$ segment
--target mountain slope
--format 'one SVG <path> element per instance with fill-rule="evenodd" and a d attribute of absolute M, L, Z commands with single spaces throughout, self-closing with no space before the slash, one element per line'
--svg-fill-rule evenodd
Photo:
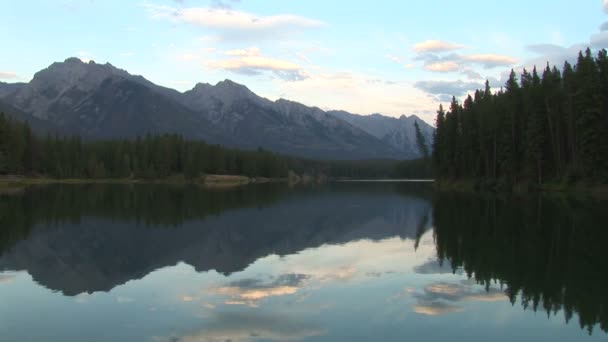
<path fill-rule="evenodd" d="M 348 122 L 401 151 L 405 154 L 417 157 L 422 157 L 417 145 L 414 123 L 417 122 L 425 139 L 425 141 L 430 150 L 432 146 L 434 128 L 416 116 L 412 115 L 408 117 L 403 115 L 399 118 L 388 117 L 379 114 L 375 114 L 366 116 L 353 114 L 342 111 L 330 111 L 329 114 Z"/>
<path fill-rule="evenodd" d="M 86 139 L 113 138 L 131 138 L 149 133 L 178 133 L 189 139 L 200 139 L 233 147 L 252 149 L 260 147 L 280 153 L 317 159 L 410 159 L 418 156 L 411 118 L 397 119 L 380 116 L 367 117 L 343 112 L 326 112 L 320 109 L 285 100 L 271 101 L 255 94 L 245 86 L 226 80 L 214 85 L 199 83 L 191 90 L 184 93 L 157 85 L 140 76 L 134 76 L 109 64 L 84 63 L 76 58 L 70 58 L 63 62 L 55 63 L 35 74 L 31 82 L 15 84 L 0 83 L 0 100 L 23 114 L 22 119 L 35 118 L 65 134 L 77 134 Z M 426 132 L 431 126 L 421 125 Z"/>

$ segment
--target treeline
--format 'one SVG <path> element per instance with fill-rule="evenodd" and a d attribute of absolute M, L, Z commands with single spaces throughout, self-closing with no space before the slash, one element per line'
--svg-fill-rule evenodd
<path fill-rule="evenodd" d="M 195 178 L 205 173 L 214 174 L 235 174 L 251 176 L 276 177 L 285 177 L 288 171 L 286 159 L 265 150 L 245 151 L 229 149 L 199 141 L 188 141 L 176 134 L 150 135 L 134 140 L 84 141 L 78 137 L 53 137 L 39 138 L 33 134 L 28 124 L 12 120 L 0 113 L 0 174 L 43 175 L 58 178 L 163 178 L 180 173 L 189 178 Z"/>
<path fill-rule="evenodd" d="M 23 175 L 36 177 L 101 179 L 110 178 L 160 179 L 179 175 L 191 180 L 206 174 L 228 174 L 254 177 L 287 178 L 290 170 L 300 175 L 316 177 L 345 178 L 390 178 L 414 175 L 419 178 L 424 172 L 420 170 L 423 165 L 416 161 L 400 163 L 390 160 L 334 161 L 311 160 L 275 154 L 260 148 L 254 151 L 232 149 L 199 141 L 189 141 L 176 134 L 150 135 L 132 140 L 85 141 L 78 137 L 48 136 L 42 138 L 34 134 L 29 125 L 9 118 L 0 112 L 0 175 Z"/>
<path fill-rule="evenodd" d="M 538 184 L 556 181 L 571 183 L 581 181 L 596 183 L 608 183 L 608 59 L 606 50 L 601 50 L 595 58 L 589 49 L 580 53 L 576 65 L 565 62 L 562 70 L 548 65 L 541 72 L 534 68 L 531 73 L 524 70 L 519 79 L 513 70 L 504 88 L 493 94 L 487 81 L 485 90 L 478 90 L 461 104 L 454 98 L 447 113 L 440 106 L 436 120 L 436 132 L 433 151 L 433 162 L 436 175 L 441 179 L 492 179 L 510 185 L 524 182 Z"/>
<path fill-rule="evenodd" d="M 66 224 L 78 222 L 85 217 L 94 217 L 118 221 L 133 222 L 142 227 L 177 227 L 188 221 L 203 220 L 210 216 L 218 215 L 229 210 L 250 207 L 261 208 L 272 204 L 289 194 L 289 188 L 271 184 L 263 187 L 246 187 L 223 191 L 219 190 L 210 195 L 208 191 L 202 191 L 198 188 L 186 185 L 135 184 L 131 186 L 104 184 L 89 184 L 77 186 L 57 185 L 37 188 L 33 191 L 26 191 L 19 195 L 0 195 L 0 226 L 7 229 L 0 229 L 0 256 L 17 242 L 27 238 L 34 226 L 42 223 L 41 227 L 61 227 Z"/>

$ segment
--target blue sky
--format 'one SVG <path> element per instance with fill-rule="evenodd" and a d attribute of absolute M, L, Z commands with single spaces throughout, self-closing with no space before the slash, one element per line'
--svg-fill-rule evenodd
<path fill-rule="evenodd" d="M 326 109 L 342 109 L 361 114 L 381 113 L 394 116 L 416 114 L 431 123 L 439 103 L 445 103 L 451 95 L 462 96 L 481 85 L 487 78 L 496 89 L 501 86 L 509 70 L 549 62 L 562 65 L 565 58 L 574 58 L 579 50 L 589 45 L 596 49 L 608 47 L 608 0 L 463 1 L 443 0 L 408 1 L 226 0 L 36 0 L 5 3 L 0 12 L 0 37 L 3 47 L 0 54 L 0 82 L 27 82 L 39 70 L 72 56 L 101 63 L 109 62 L 134 74 L 140 74 L 156 83 L 183 91 L 191 88 L 198 82 L 215 83 L 227 78 L 246 85 L 256 93 L 273 100 L 281 97 Z"/>

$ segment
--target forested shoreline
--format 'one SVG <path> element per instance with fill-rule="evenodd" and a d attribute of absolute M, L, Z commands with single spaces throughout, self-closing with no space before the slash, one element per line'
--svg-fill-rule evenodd
<path fill-rule="evenodd" d="M 583 182 L 589 184 L 607 184 L 608 180 L 608 58 L 606 50 L 601 50 L 595 58 L 590 49 L 579 53 L 576 65 L 566 62 L 561 70 L 548 64 L 542 72 L 535 68 L 530 72 L 524 69 L 519 79 L 513 70 L 504 87 L 492 94 L 488 81 L 484 90 L 478 90 L 461 104 L 454 98 L 447 112 L 440 106 L 436 119 L 436 130 L 433 148 L 433 163 L 436 177 L 443 181 L 474 181 L 480 186 L 512 188 L 518 184 L 529 184 L 539 186 L 549 183 L 572 184 Z"/>
<path fill-rule="evenodd" d="M 430 169 L 424 161 L 418 160 L 401 162 L 393 160 L 332 161 L 312 160 L 276 154 L 262 149 L 252 150 L 239 150 L 208 144 L 203 141 L 186 140 L 178 134 L 148 135 L 131 140 L 86 141 L 77 136 L 67 137 L 58 135 L 42 137 L 35 135 L 28 124 L 10 118 L 0 112 L 0 175 L 17 175 L 32 178 L 73 179 L 132 179 L 155 180 L 178 176 L 188 180 L 193 180 L 207 174 L 234 175 L 280 179 L 286 179 L 291 174 L 304 175 L 314 178 L 372 178 L 423 177 Z"/>

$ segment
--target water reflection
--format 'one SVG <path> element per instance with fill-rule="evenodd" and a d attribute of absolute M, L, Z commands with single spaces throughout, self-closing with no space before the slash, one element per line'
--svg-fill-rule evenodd
<path fill-rule="evenodd" d="M 534 196 L 509 198 L 470 196 L 446 193 L 435 196 L 434 211 L 435 233 L 439 258 L 444 259 L 455 269 L 461 267 L 478 282 L 489 286 L 497 281 L 504 285 L 512 303 L 520 296 L 523 307 L 536 311 L 543 310 L 549 315 L 563 311 L 568 322 L 576 312 L 581 326 L 588 329 L 590 334 L 597 323 L 603 331 L 608 331 L 608 238 L 608 213 L 606 209 L 607 202 L 602 200 L 585 200 L 569 197 Z"/>
<path fill-rule="evenodd" d="M 242 270 L 259 258 L 271 254 L 285 255 L 325 244 L 338 244 L 361 239 L 377 240 L 389 237 L 413 238 L 428 228 L 428 218 L 431 213 L 430 203 L 420 198 L 380 191 L 376 186 L 371 193 L 364 187 L 357 191 L 345 186 L 293 193 L 283 186 L 253 187 L 211 193 L 194 189 L 159 186 L 137 186 L 133 187 L 92 185 L 84 187 L 58 186 L 26 193 L 23 197 L 2 197 L 3 217 L 2 226 L 12 228 L 3 231 L 3 244 L 5 251 L 0 258 L 0 269 L 26 270 L 44 286 L 68 295 L 76 295 L 83 292 L 107 291 L 129 280 L 141 278 L 153 270 L 184 261 L 200 272 L 212 270 L 227 274 Z"/>
<path fill-rule="evenodd" d="M 509 341 L 513 339 L 566 341 L 605 338 L 606 334 L 599 330 L 589 337 L 575 324 L 563 324 L 577 315 L 581 326 L 591 331 L 598 325 L 606 331 L 606 252 L 601 248 L 608 238 L 603 228 L 607 220 L 605 202 L 541 197 L 501 198 L 451 194 L 433 194 L 428 184 L 337 184 L 314 188 L 292 189 L 275 184 L 220 191 L 161 186 L 58 186 L 29 191 L 17 196 L 0 196 L 0 334 L 2 340 L 99 341 L 349 341 L 421 339 L 436 341 L 464 336 L 471 340 Z M 542 309 L 551 314 L 549 318 L 534 313 Z"/>

